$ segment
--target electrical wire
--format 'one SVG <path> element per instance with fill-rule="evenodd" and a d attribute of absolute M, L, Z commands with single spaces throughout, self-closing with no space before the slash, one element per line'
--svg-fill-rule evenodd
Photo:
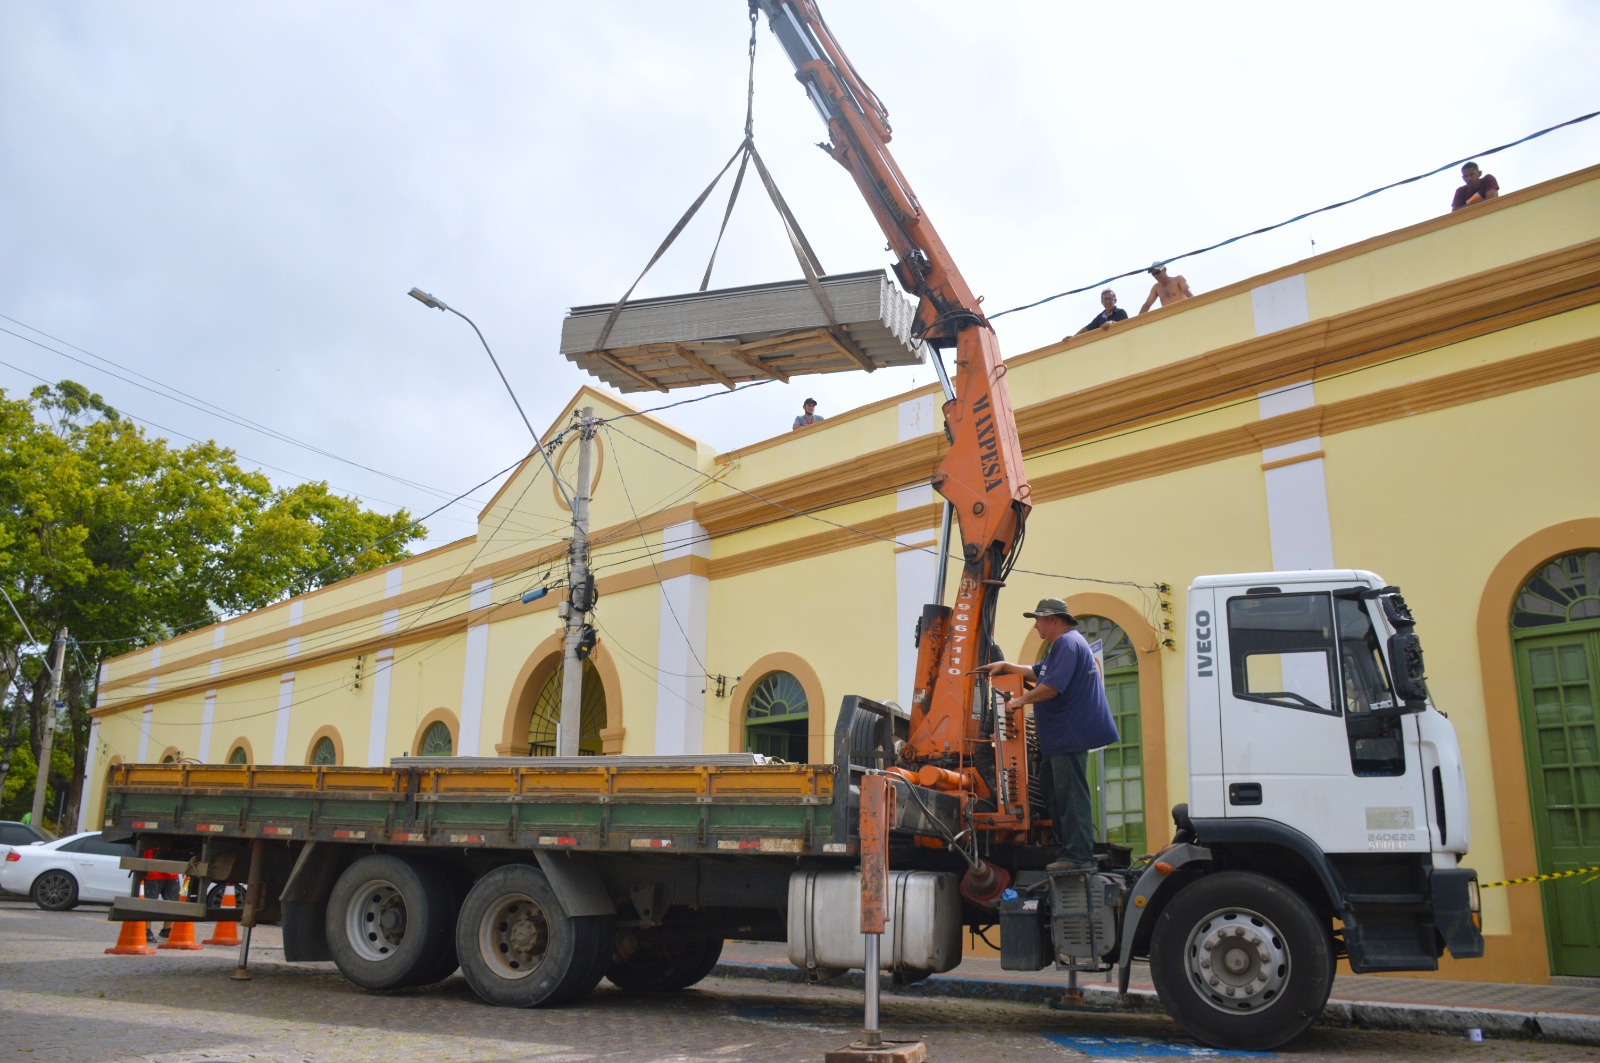
<path fill-rule="evenodd" d="M 1516 140 L 1445 163 L 1426 172 L 1391 182 L 1363 193 L 1325 206 L 1303 212 L 1283 221 L 1238 234 L 1197 249 L 1157 260 L 1164 265 L 1213 251 L 1248 238 L 1274 231 L 1310 217 L 1350 205 L 1392 189 L 1417 182 L 1477 159 L 1485 158 L 1566 127 L 1588 121 L 1600 115 L 1600 110 L 1567 120 L 1526 135 Z M 1015 313 L 1036 308 L 1066 296 L 1085 293 L 1125 278 L 1142 274 L 1152 267 L 1142 266 L 1091 283 L 988 315 L 990 321 Z"/>
<path fill-rule="evenodd" d="M 659 587 L 663 587 L 661 598 L 680 633 L 688 650 L 703 674 L 709 674 L 704 662 L 699 656 L 678 615 L 669 595 L 665 593 L 663 580 L 653 552 L 646 547 L 646 554 Z M 647 541 L 643 522 L 633 504 L 626 480 L 621 468 L 619 448 L 612 447 L 612 463 L 616 470 L 619 483 L 623 489 L 624 496 L 634 517 L 642 541 Z M 608 433 L 611 429 L 607 426 Z"/>
<path fill-rule="evenodd" d="M 100 356 L 4 314 L 0 314 L 1 318 L 60 343 L 156 384 L 166 391 L 159 391 L 136 380 L 120 375 L 0 325 L 0 331 L 62 357 L 158 396 L 200 412 L 215 416 L 237 426 L 415 489 L 431 493 L 439 497 L 448 497 L 450 492 L 386 472 L 342 456 L 239 415 Z"/>
<path fill-rule="evenodd" d="M 650 414 L 669 409 L 745 391 L 755 387 L 777 382 L 773 379 L 765 379 L 744 384 L 733 389 L 710 393 L 696 397 L 681 400 L 604 419 L 599 419 L 597 423 L 604 424 Z"/>
<path fill-rule="evenodd" d="M 340 559 L 309 575 L 307 579 L 313 580 L 340 565 L 352 560 L 402 534 L 438 513 L 442 509 L 459 501 L 521 465 L 527 460 L 525 455 L 510 465 L 496 472 L 433 511 L 418 518 L 407 525 L 363 546 L 353 554 Z M 213 616 L 172 625 L 173 630 L 180 634 L 193 628 L 218 623 L 217 616 Z M 97 644 L 142 641 L 149 637 L 141 635 L 99 640 L 84 640 L 84 644 Z"/>

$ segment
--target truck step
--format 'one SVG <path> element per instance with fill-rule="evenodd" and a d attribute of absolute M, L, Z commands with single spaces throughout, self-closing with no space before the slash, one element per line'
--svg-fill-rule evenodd
<path fill-rule="evenodd" d="M 238 922 L 244 910 L 238 907 L 209 908 L 203 902 L 171 901 L 145 898 L 119 897 L 113 901 L 108 919 L 117 922 L 158 920 L 163 921 L 212 922 Z"/>

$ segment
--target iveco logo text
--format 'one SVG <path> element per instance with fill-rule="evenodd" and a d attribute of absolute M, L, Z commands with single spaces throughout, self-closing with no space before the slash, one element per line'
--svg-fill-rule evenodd
<path fill-rule="evenodd" d="M 1210 613 L 1205 610 L 1198 610 L 1194 617 L 1197 661 L 1197 676 L 1202 677 L 1212 677 L 1214 665 Z"/>

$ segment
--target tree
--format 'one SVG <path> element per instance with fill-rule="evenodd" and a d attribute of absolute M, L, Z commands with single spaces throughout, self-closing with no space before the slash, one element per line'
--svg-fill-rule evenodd
<path fill-rule="evenodd" d="M 239 467 L 234 452 L 211 441 L 177 449 L 121 416 L 97 395 L 69 380 L 16 401 L 0 393 L 0 580 L 35 639 L 44 640 L 63 627 L 74 637 L 62 686 L 68 714 L 57 734 L 57 750 L 71 750 L 70 767 L 58 777 L 52 756 L 52 782 L 72 787 L 69 819 L 74 817 L 100 660 L 408 556 L 407 544 L 427 534 L 404 510 L 389 516 L 365 510 L 354 500 L 332 494 L 325 482 L 276 489 L 265 475 Z M 36 762 L 47 704 L 48 677 L 40 670 L 17 684 L 24 721 L 15 714 L 0 722 L 0 743 L 15 749 L 23 729 Z M 0 679 L 20 677 L 18 662 L 30 647 L 22 625 L 7 607 L 0 619 Z"/>

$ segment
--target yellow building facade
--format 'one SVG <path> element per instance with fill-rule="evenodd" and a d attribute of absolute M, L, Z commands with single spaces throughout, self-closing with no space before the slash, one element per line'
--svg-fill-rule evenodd
<path fill-rule="evenodd" d="M 1484 883 L 1600 862 L 1600 471 L 1600 166 L 1272 272 L 1006 362 L 1034 502 L 1025 549 L 1001 608 L 996 638 L 1011 660 L 1036 652 L 1023 610 L 1043 596 L 1064 596 L 1106 650 L 1107 679 L 1125 736 L 1103 767 L 1106 821 L 1126 840 L 1150 849 L 1171 837 L 1170 807 L 1187 795 L 1183 643 L 1184 590 L 1198 574 L 1332 567 L 1373 569 L 1403 588 L 1418 617 L 1434 699 L 1456 726 L 1472 790 L 1472 865 Z M 846 694 L 910 704 L 913 626 L 933 588 L 938 507 L 928 480 L 945 447 L 934 388 L 920 389 L 724 454 L 605 394 L 585 388 L 569 404 L 599 417 L 590 521 L 599 639 L 585 672 L 581 746 L 588 753 L 687 754 L 753 749 L 794 760 L 829 761 L 834 713 Z M 112 660 L 102 671 L 83 806 L 88 821 L 102 805 L 109 766 L 126 761 L 383 764 L 396 754 L 531 755 L 554 753 L 561 642 L 556 593 L 524 605 L 521 594 L 564 577 L 570 514 L 537 453 L 483 507 L 475 537 Z M 1442 977 L 1542 983 L 1553 974 L 1600 974 L 1600 895 L 1580 877 L 1484 890 L 1485 961 L 1443 964 Z M 577 435 L 564 414 L 544 439 L 570 484 Z"/>

